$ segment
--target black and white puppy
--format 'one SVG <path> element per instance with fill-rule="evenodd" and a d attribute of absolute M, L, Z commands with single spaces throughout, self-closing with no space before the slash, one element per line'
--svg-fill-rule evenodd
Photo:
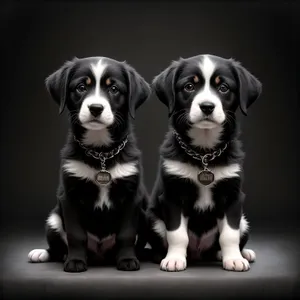
<path fill-rule="evenodd" d="M 169 108 L 169 130 L 160 149 L 160 159 L 157 179 L 152 193 L 150 206 L 148 211 L 151 229 L 149 235 L 149 242 L 154 252 L 156 261 L 160 263 L 161 269 L 167 271 L 180 271 L 186 269 L 187 259 L 200 258 L 218 258 L 223 261 L 223 266 L 226 270 L 245 271 L 250 268 L 249 263 L 255 259 L 254 251 L 244 248 L 248 238 L 248 223 L 243 212 L 244 195 L 242 191 L 242 175 L 243 153 L 239 139 L 239 132 L 235 114 L 238 106 L 245 115 L 248 107 L 261 95 L 262 86 L 260 82 L 239 63 L 232 59 L 226 59 L 211 55 L 201 55 L 175 61 L 153 80 L 153 88 L 158 98 Z"/>
<path fill-rule="evenodd" d="M 117 270 L 139 270 L 139 261 L 137 257 L 138 229 L 147 195 L 143 183 L 141 160 L 141 154 L 138 149 L 132 127 L 132 118 L 134 118 L 136 109 L 142 105 L 150 95 L 151 90 L 149 84 L 130 66 L 126 63 L 103 57 L 91 57 L 80 59 L 76 58 L 67 62 L 58 70 L 46 79 L 46 87 L 52 97 L 59 105 L 60 114 L 67 107 L 69 116 L 70 128 L 66 143 L 61 152 L 61 158 L 60 179 L 57 194 L 58 203 L 49 216 L 46 223 L 46 233 L 49 249 L 34 249 L 28 255 L 31 262 L 64 261 L 64 272 L 86 272 L 90 249 L 100 255 L 116 259 Z"/>

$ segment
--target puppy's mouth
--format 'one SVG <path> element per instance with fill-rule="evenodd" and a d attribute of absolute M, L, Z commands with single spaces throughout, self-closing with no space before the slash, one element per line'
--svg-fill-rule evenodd
<path fill-rule="evenodd" d="M 208 116 L 201 118 L 199 121 L 195 122 L 194 122 L 193 126 L 197 128 L 204 129 L 211 129 L 216 127 L 220 125 L 220 124 L 213 119 Z"/>
<path fill-rule="evenodd" d="M 95 124 L 103 124 L 104 125 L 100 120 L 96 119 L 91 119 L 93 120 L 90 120 L 84 123 Z"/>
<path fill-rule="evenodd" d="M 87 121 L 83 123 L 82 122 L 82 126 L 86 128 L 86 129 L 93 130 L 100 130 L 106 128 L 107 126 L 106 124 L 97 119 L 92 119 Z"/>

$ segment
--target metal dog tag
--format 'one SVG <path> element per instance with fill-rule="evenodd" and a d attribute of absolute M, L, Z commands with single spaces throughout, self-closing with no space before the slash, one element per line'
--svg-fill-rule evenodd
<path fill-rule="evenodd" d="M 207 185 L 211 184 L 214 180 L 214 173 L 207 169 L 204 169 L 204 170 L 198 173 L 198 180 L 201 184 L 206 185 Z"/>
<path fill-rule="evenodd" d="M 105 170 L 101 170 L 100 172 L 96 174 L 96 181 L 100 184 L 102 185 L 106 185 L 110 183 L 112 179 L 110 172 L 109 172 Z"/>

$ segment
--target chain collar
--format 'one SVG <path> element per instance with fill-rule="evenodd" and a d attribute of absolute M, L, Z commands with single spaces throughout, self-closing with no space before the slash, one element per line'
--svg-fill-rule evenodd
<path fill-rule="evenodd" d="M 225 145 L 221 148 L 210 153 L 205 153 L 207 154 L 202 155 L 199 153 L 190 148 L 182 139 L 178 133 L 174 130 L 173 129 L 173 133 L 176 139 L 181 147 L 186 153 L 187 154 L 193 158 L 202 162 L 203 167 L 207 167 L 208 163 L 209 162 L 220 156 L 226 149 L 229 143 L 230 142 L 225 143 Z"/>
<path fill-rule="evenodd" d="M 101 169 L 105 170 L 105 164 L 106 160 L 110 159 L 114 157 L 119 154 L 120 151 L 123 150 L 128 141 L 128 138 L 126 137 L 119 146 L 115 148 L 111 151 L 107 152 L 98 152 L 85 146 L 74 136 L 74 140 L 78 143 L 81 148 L 85 150 L 85 153 L 86 155 L 94 158 L 100 160 L 101 164 Z"/>

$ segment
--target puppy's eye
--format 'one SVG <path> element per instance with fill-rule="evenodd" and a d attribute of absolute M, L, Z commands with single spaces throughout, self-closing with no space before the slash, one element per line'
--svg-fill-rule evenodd
<path fill-rule="evenodd" d="M 86 86 L 85 85 L 81 83 L 82 84 L 80 84 L 76 87 L 76 91 L 80 94 L 81 94 L 87 91 Z"/>
<path fill-rule="evenodd" d="M 223 84 L 220 85 L 218 89 L 218 90 L 221 94 L 225 94 L 229 92 L 229 88 L 228 85 L 227 85 L 223 83 Z"/>
<path fill-rule="evenodd" d="M 193 92 L 195 89 L 193 84 L 191 83 L 187 83 L 186 85 L 185 83 L 184 89 L 188 92 Z"/>
<path fill-rule="evenodd" d="M 109 90 L 111 94 L 115 94 L 114 95 L 118 94 L 119 90 L 117 86 L 113 85 L 112 85 Z"/>

